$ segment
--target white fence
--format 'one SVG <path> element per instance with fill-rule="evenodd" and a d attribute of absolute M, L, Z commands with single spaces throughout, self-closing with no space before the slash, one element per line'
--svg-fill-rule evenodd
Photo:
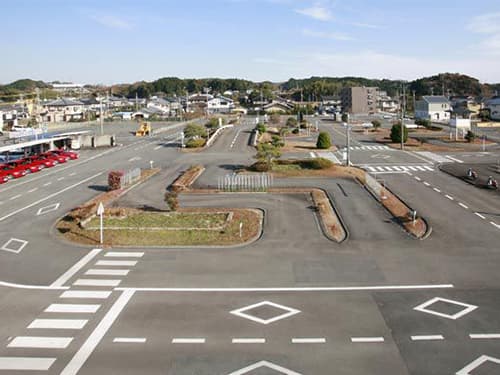
<path fill-rule="evenodd" d="M 273 175 L 265 173 L 259 174 L 233 174 L 222 176 L 218 178 L 218 189 L 223 191 L 227 191 L 234 192 L 240 191 L 261 192 L 265 191 L 272 186 L 273 182 Z"/>
<path fill-rule="evenodd" d="M 130 185 L 140 179 L 141 175 L 141 170 L 140 168 L 136 168 L 125 172 L 120 178 L 120 184 L 122 188 Z"/>

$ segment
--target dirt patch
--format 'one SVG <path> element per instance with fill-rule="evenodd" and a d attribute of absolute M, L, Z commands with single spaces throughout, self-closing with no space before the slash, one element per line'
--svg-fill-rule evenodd
<path fill-rule="evenodd" d="M 293 169 L 281 171 L 277 172 L 273 171 L 272 172 L 275 177 L 292 177 L 303 178 L 318 177 L 349 178 L 356 178 L 364 183 L 364 171 L 357 168 L 352 167 L 348 167 L 337 165 L 335 165 L 329 168 L 317 170 L 309 169 Z"/>
<path fill-rule="evenodd" d="M 184 191 L 189 189 L 189 188 L 203 172 L 205 169 L 202 165 L 197 165 L 191 167 L 185 172 L 178 177 L 171 185 L 171 190 L 175 192 L 179 192 Z"/>
<path fill-rule="evenodd" d="M 337 151 L 337 147 L 333 146 L 329 149 L 324 150 L 320 150 L 316 147 L 316 143 L 314 142 L 300 141 L 293 140 L 289 140 L 288 135 L 285 144 L 280 150 L 284 152 L 300 152 L 323 151 L 330 151 L 334 152 Z"/>
<path fill-rule="evenodd" d="M 321 219 L 321 223 L 326 236 L 331 239 L 337 242 L 342 242 L 346 237 L 346 233 L 337 215 L 334 210 L 328 197 L 324 191 L 319 189 L 314 189 L 311 191 L 311 195 L 318 213 Z"/>

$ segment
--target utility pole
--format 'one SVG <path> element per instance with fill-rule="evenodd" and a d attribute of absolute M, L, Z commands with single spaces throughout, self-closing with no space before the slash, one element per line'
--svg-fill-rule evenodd
<path fill-rule="evenodd" d="M 351 163 L 350 162 L 350 127 L 349 123 L 350 117 L 348 113 L 347 115 L 346 130 L 346 166 L 348 166 L 349 167 Z"/>
<path fill-rule="evenodd" d="M 402 86 L 403 98 L 402 96 L 401 115 L 401 138 L 400 136 L 401 144 L 401 150 L 404 150 L 404 128 L 405 130 L 404 122 L 405 108 L 406 104 L 406 100 L 405 83 L 403 82 Z"/>
<path fill-rule="evenodd" d="M 416 119 L 416 92 L 417 91 L 413 90 L 413 106 L 414 116 Z"/>
<path fill-rule="evenodd" d="M 135 109 L 137 113 L 138 110 L 138 94 L 136 91 L 135 102 Z"/>
<path fill-rule="evenodd" d="M 101 135 L 103 135 L 104 134 L 103 129 L 103 112 L 102 99 L 102 95 L 100 98 L 100 118 L 99 116 L 100 123 L 100 127 Z"/>

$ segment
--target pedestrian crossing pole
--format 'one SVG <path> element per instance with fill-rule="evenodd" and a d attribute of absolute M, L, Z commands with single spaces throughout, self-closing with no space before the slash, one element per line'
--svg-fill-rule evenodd
<path fill-rule="evenodd" d="M 350 133 L 349 118 L 349 114 L 347 114 L 346 131 L 346 141 L 347 145 L 346 146 L 346 156 L 347 154 L 346 162 L 346 166 L 350 166 Z"/>

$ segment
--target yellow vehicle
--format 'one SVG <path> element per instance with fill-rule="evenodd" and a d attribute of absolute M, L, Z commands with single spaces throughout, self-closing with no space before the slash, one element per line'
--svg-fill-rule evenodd
<path fill-rule="evenodd" d="M 151 126 L 149 122 L 141 122 L 139 125 L 139 127 L 135 134 L 137 137 L 141 137 L 146 136 L 151 134 Z"/>

